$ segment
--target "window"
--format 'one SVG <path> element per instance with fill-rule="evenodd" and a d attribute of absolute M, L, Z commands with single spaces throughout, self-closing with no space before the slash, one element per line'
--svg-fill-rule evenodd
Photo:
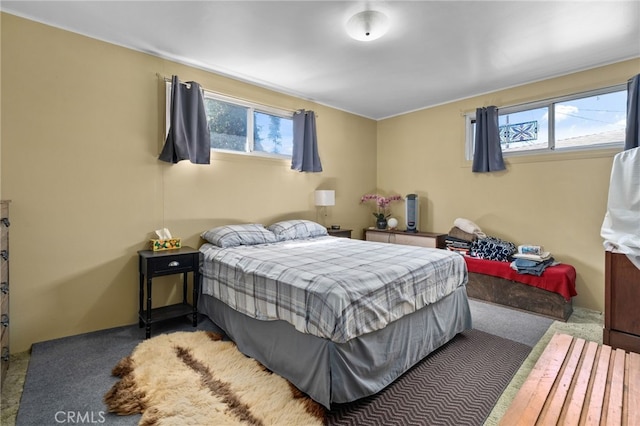
<path fill-rule="evenodd" d="M 505 156 L 513 155 L 536 154 L 577 150 L 623 147 L 625 135 L 627 91 L 625 84 L 614 87 L 543 101 L 499 109 L 499 128 L 502 151 Z M 467 146 L 467 159 L 472 159 L 475 135 L 475 112 L 466 116 Z"/>
<path fill-rule="evenodd" d="M 232 98 L 210 92 L 204 90 L 204 102 L 208 125 L 210 133 L 211 149 L 219 151 L 242 153 L 282 158 L 291 157 L 293 146 L 293 113 Z M 167 124 L 170 110 L 171 83 L 167 83 L 166 109 L 167 117 Z"/>

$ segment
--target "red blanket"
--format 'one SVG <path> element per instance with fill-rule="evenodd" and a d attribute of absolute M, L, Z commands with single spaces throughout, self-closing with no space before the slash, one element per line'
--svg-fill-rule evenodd
<path fill-rule="evenodd" d="M 576 271 L 573 266 L 565 264 L 547 267 L 541 276 L 537 276 L 528 274 L 521 274 L 510 267 L 510 263 L 497 261 L 480 259 L 464 256 L 467 266 L 469 272 L 478 273 L 486 275 L 494 276 L 522 283 L 560 294 L 568 301 L 577 294 L 575 287 Z"/>

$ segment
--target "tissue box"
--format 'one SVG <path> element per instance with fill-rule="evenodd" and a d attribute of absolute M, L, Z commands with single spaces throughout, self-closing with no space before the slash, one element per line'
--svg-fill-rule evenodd
<path fill-rule="evenodd" d="M 151 249 L 154 251 L 161 251 L 166 250 L 177 249 L 181 248 L 181 238 L 172 238 L 170 239 L 151 239 Z"/>

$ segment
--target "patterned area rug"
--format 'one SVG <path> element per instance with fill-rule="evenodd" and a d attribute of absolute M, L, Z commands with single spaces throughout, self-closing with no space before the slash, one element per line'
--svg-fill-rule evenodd
<path fill-rule="evenodd" d="M 482 425 L 503 391 L 530 351 L 529 346 L 476 330 L 469 330 L 462 333 L 419 363 L 380 393 L 351 403 L 335 405 L 329 412 L 300 393 L 284 379 L 264 369 L 258 362 L 241 354 L 232 342 L 220 341 L 219 336 L 209 332 L 179 332 L 157 336 L 138 345 L 131 356 L 124 358 L 112 372 L 121 378 L 104 397 L 110 411 L 120 414 L 143 413 L 140 425 L 201 424 L 307 425 L 317 424 L 340 425 Z"/>
<path fill-rule="evenodd" d="M 381 392 L 377 394 L 355 402 L 336 406 L 328 413 L 327 425 L 441 425 L 464 426 L 482 425 L 503 391 L 530 351 L 529 346 L 476 330 L 468 330 L 458 335 L 451 341 L 431 354 Z"/>

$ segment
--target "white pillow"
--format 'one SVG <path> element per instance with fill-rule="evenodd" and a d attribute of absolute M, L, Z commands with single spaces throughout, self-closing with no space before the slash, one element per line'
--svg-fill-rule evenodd
<path fill-rule="evenodd" d="M 243 245 L 252 245 L 278 242 L 276 235 L 261 224 L 239 224 L 237 225 L 227 225 L 216 227 L 202 233 L 201 237 L 212 244 L 222 248 L 233 247 Z"/>
<path fill-rule="evenodd" d="M 273 232 L 280 241 L 311 238 L 328 235 L 327 228 L 315 222 L 307 220 L 288 220 L 275 223 L 269 226 L 267 229 Z"/>

